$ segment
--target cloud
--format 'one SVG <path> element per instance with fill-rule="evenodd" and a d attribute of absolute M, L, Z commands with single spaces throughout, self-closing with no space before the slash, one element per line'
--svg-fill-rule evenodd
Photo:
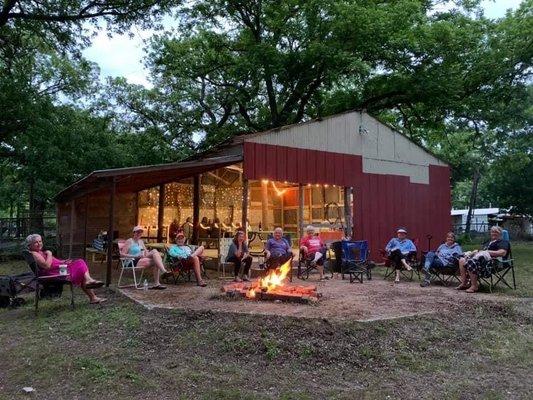
<path fill-rule="evenodd" d="M 148 79 L 148 72 L 144 66 L 142 60 L 145 54 L 144 47 L 154 32 L 149 30 L 145 31 L 133 28 L 130 35 L 114 35 L 110 37 L 105 29 L 100 30 L 96 37 L 94 38 L 91 46 L 84 51 L 84 56 L 88 59 L 98 64 L 101 70 L 101 76 L 104 81 L 106 77 L 124 77 L 131 83 L 145 85 L 143 86 L 152 87 Z M 485 11 L 485 16 L 489 18 L 499 18 L 504 16 L 507 9 L 516 9 L 522 1 L 520 0 L 482 0 L 481 5 Z M 171 16 L 166 16 L 162 21 L 165 28 L 170 29 L 174 22 Z M 449 4 L 439 5 L 439 12 L 451 8 Z"/>

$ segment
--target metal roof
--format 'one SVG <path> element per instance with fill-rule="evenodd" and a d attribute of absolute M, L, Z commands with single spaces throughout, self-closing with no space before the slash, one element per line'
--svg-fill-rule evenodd
<path fill-rule="evenodd" d="M 60 192 L 54 197 L 57 202 L 64 201 L 83 196 L 90 193 L 95 193 L 107 191 L 115 180 L 117 192 L 134 192 L 167 183 L 190 177 L 204 172 L 240 162 L 243 160 L 242 154 L 234 154 L 234 155 L 214 157 L 199 160 L 144 166 L 109 169 L 95 171 L 74 183 Z"/>

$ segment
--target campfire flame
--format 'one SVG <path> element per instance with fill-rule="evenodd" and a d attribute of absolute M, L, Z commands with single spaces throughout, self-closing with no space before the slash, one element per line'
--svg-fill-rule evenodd
<path fill-rule="evenodd" d="M 272 292 L 278 287 L 283 285 L 283 282 L 291 270 L 292 266 L 291 260 L 289 260 L 281 266 L 272 271 L 266 276 L 253 283 L 251 288 L 247 291 L 246 297 L 251 298 L 256 298 L 256 291 L 261 291 Z"/>

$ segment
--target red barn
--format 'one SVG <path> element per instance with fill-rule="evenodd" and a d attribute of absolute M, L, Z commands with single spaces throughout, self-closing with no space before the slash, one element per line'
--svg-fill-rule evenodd
<path fill-rule="evenodd" d="M 297 237 L 305 225 L 312 223 L 324 231 L 353 230 L 353 238 L 369 240 L 372 258 L 377 258 L 377 249 L 385 244 L 399 226 L 406 226 L 411 238 L 419 238 L 425 251 L 427 234 L 440 239 L 450 228 L 450 176 L 447 164 L 403 135 L 364 112 L 353 111 L 260 133 L 237 136 L 232 142 L 190 161 L 160 165 L 96 171 L 57 194 L 60 247 L 64 252 L 80 254 L 99 230 L 108 230 L 121 237 L 128 236 L 133 225 L 145 225 L 148 240 L 168 240 L 170 222 L 176 220 L 179 225 L 192 218 L 192 240 L 201 240 L 206 222 L 210 220 L 222 231 L 246 224 L 249 231 L 268 231 L 279 225 Z"/>

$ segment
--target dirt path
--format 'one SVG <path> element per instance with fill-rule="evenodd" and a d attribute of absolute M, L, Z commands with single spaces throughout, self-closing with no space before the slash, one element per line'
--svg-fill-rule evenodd
<path fill-rule="evenodd" d="M 459 304 L 471 304 L 479 302 L 493 301 L 497 302 L 518 300 L 507 296 L 481 293 L 474 295 L 444 287 L 436 286 L 421 288 L 417 282 L 404 282 L 396 284 L 378 277 L 364 283 L 350 283 L 338 276 L 331 280 L 322 282 L 294 280 L 296 285 L 316 285 L 323 296 L 319 302 L 313 305 L 225 299 L 221 294 L 220 286 L 225 282 L 215 279 L 209 279 L 207 288 L 200 288 L 191 283 L 168 286 L 167 290 L 157 292 L 128 289 L 120 290 L 124 295 L 148 308 L 176 309 L 202 311 L 219 311 L 249 314 L 284 316 L 326 319 L 334 321 L 352 320 L 361 322 L 391 319 L 428 314 L 448 310 Z"/>

